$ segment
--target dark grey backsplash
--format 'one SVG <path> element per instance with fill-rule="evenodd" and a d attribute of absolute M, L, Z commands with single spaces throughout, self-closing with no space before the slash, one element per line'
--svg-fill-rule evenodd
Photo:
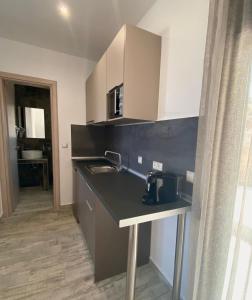
<path fill-rule="evenodd" d="M 160 121 L 154 123 L 134 125 L 101 127 L 95 126 L 80 126 L 72 125 L 72 152 L 73 156 L 91 155 L 101 155 L 105 149 L 115 151 L 121 153 L 123 164 L 129 168 L 134 170 L 140 173 L 145 174 L 152 169 L 152 164 L 153 160 L 163 163 L 163 170 L 179 174 L 185 175 L 187 170 L 194 170 L 197 136 L 198 118 L 188 118 Z M 185 184 L 184 188 L 187 193 L 191 194 L 192 184 Z M 143 165 L 137 163 L 138 156 L 142 156 L 143 160 Z"/>
<path fill-rule="evenodd" d="M 107 149 L 113 150 L 122 154 L 123 160 L 123 164 L 132 169 L 140 173 L 145 174 L 152 169 L 152 164 L 154 160 L 163 163 L 163 170 L 172 172 L 173 173 L 185 175 L 187 170 L 194 171 L 195 159 L 197 136 L 198 118 L 182 118 L 184 119 L 179 119 L 156 122 L 152 124 L 146 124 L 125 126 L 111 127 L 107 128 L 106 132 L 107 136 Z M 184 188 L 184 192 L 191 194 L 192 192 L 192 185 L 185 182 Z M 142 156 L 143 160 L 143 165 L 138 164 L 138 156 Z"/>
<path fill-rule="evenodd" d="M 187 118 L 185 119 L 180 119 L 164 121 L 160 121 L 152 124 L 147 124 L 113 127 L 109 127 L 106 129 L 107 141 L 107 149 L 116 151 L 122 154 L 123 158 L 123 163 L 130 168 L 144 174 L 148 171 L 152 169 L 152 164 L 153 160 L 158 161 L 163 163 L 164 171 L 168 171 L 185 174 L 185 170 L 194 170 L 196 144 L 197 138 L 197 128 L 198 118 Z M 143 156 L 143 163 L 141 166 L 137 161 L 138 155 Z"/>
<path fill-rule="evenodd" d="M 104 154 L 105 149 L 106 145 L 105 134 L 105 127 L 97 126 L 74 125 L 71 125 L 71 131 L 72 157 L 85 156 L 103 156 Z"/>

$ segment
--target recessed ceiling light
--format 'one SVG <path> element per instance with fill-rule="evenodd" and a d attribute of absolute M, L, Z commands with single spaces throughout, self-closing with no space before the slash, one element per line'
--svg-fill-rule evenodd
<path fill-rule="evenodd" d="M 63 18 L 68 19 L 70 16 L 70 12 L 68 6 L 63 3 L 60 3 L 58 7 L 58 10 L 62 17 L 65 17 Z"/>

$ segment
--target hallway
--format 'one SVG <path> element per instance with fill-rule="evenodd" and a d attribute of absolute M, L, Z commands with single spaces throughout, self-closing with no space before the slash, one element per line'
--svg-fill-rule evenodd
<path fill-rule="evenodd" d="M 93 282 L 93 272 L 91 260 L 80 230 L 73 217 L 71 207 L 67 206 L 63 207 L 58 211 L 53 210 L 48 192 L 43 191 L 44 195 L 36 196 L 36 190 L 26 190 L 21 193 L 21 200 L 14 214 L 9 219 L 0 219 L 0 300 L 27 299 L 45 300 L 49 299 L 60 300 L 66 299 L 71 300 L 77 299 L 82 300 L 88 299 L 95 300 L 119 300 L 124 299 L 125 281 L 125 273 L 95 284 Z M 137 280 L 136 299 L 140 300 L 169 299 L 170 291 L 167 285 L 153 266 L 150 264 L 138 269 Z"/>
<path fill-rule="evenodd" d="M 13 211 L 13 215 L 17 215 L 24 214 L 30 212 L 36 212 L 44 210 L 49 210 L 53 208 L 53 194 L 52 190 L 44 190 L 40 188 L 42 187 L 29 187 L 27 188 L 20 188 L 19 193 L 19 202 L 14 212 Z"/>

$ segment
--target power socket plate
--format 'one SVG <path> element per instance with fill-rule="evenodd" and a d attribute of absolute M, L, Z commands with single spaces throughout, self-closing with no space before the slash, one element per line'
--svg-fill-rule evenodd
<path fill-rule="evenodd" d="M 163 163 L 155 161 L 153 161 L 153 169 L 158 171 L 162 171 L 163 169 Z"/>
<path fill-rule="evenodd" d="M 187 170 L 186 173 L 186 181 L 192 183 L 194 182 L 194 172 Z"/>

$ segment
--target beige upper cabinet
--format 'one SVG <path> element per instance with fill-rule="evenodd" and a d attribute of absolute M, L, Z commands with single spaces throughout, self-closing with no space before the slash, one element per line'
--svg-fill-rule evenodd
<path fill-rule="evenodd" d="M 94 103 L 94 73 L 92 73 L 88 78 L 86 81 L 86 123 L 88 124 L 93 123 L 95 122 Z"/>
<path fill-rule="evenodd" d="M 101 122 L 106 121 L 107 114 L 106 107 L 106 89 L 107 67 L 106 69 L 107 62 L 106 53 L 105 53 L 100 60 L 96 66 L 94 72 L 94 116 L 95 122 Z"/>
<path fill-rule="evenodd" d="M 105 53 L 95 67 L 93 72 L 87 80 L 86 85 L 86 120 L 88 124 L 102 122 L 106 121 L 107 114 L 106 109 L 106 96 L 107 70 L 106 66 L 107 62 L 106 53 Z"/>
<path fill-rule="evenodd" d="M 109 91 L 115 87 L 121 85 L 123 82 L 124 62 L 125 34 L 126 29 L 124 25 L 116 36 L 107 50 L 107 92 Z"/>
<path fill-rule="evenodd" d="M 124 50 L 124 74 L 123 81 L 124 87 L 123 110 L 123 118 L 126 119 L 153 121 L 157 120 L 158 110 L 159 88 L 160 69 L 161 49 L 161 37 L 157 35 L 141 29 L 134 26 L 126 25 L 125 43 Z"/>
<path fill-rule="evenodd" d="M 91 123 L 106 122 L 110 124 L 127 123 L 132 123 L 144 121 L 153 121 L 157 120 L 158 110 L 159 87 L 161 49 L 161 37 L 157 35 L 131 25 L 124 25 L 118 33 L 88 79 L 86 84 L 87 106 L 87 122 Z M 122 113 L 113 115 L 113 108 L 116 112 L 116 103 L 113 99 L 115 94 L 113 88 L 123 85 L 123 97 L 119 91 L 122 102 Z"/>

